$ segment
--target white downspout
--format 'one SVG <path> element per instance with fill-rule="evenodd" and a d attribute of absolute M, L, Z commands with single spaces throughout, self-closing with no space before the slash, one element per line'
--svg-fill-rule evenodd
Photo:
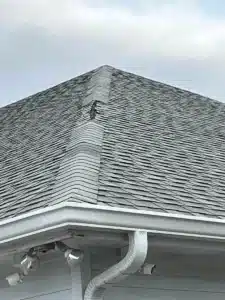
<path fill-rule="evenodd" d="M 102 300 L 106 289 L 108 286 L 116 282 L 120 281 L 124 279 L 130 275 L 138 271 L 144 263 L 147 255 L 148 247 L 148 241 L 147 232 L 141 231 L 136 231 L 129 234 L 129 248 L 127 253 L 125 257 L 118 263 L 114 265 L 99 275 L 98 275 L 91 280 L 86 289 L 84 296 L 84 300 Z"/>

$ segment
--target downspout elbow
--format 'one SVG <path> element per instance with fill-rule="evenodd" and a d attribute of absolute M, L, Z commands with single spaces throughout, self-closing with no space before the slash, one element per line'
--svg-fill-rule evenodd
<path fill-rule="evenodd" d="M 129 246 L 128 251 L 125 257 L 118 263 L 114 265 L 99 275 L 98 275 L 91 280 L 86 289 L 84 296 L 84 300 L 102 300 L 106 289 L 106 287 L 124 279 L 130 275 L 138 271 L 144 263 L 147 255 L 148 247 L 148 241 L 147 232 L 141 231 L 136 231 L 129 234 Z"/>

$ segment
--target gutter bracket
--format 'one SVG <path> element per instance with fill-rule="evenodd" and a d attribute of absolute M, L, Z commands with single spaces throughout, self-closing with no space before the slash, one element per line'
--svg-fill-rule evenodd
<path fill-rule="evenodd" d="M 128 251 L 125 257 L 119 262 L 108 269 L 102 273 L 93 278 L 89 283 L 85 291 L 84 296 L 84 300 L 102 300 L 105 292 L 106 288 L 126 278 L 130 275 L 136 273 L 141 267 L 144 263 L 147 255 L 148 249 L 148 237 L 147 232 L 143 231 L 136 231 L 129 234 L 129 246 Z"/>

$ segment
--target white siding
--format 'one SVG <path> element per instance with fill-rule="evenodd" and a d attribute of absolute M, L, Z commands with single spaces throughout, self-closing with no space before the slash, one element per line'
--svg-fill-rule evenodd
<path fill-rule="evenodd" d="M 146 275 L 136 274 L 131 276 L 124 281 L 117 283 L 106 291 L 104 300 L 179 300 L 216 300 L 225 299 L 225 262 L 224 255 L 220 256 L 215 256 L 205 257 L 204 255 L 198 256 L 192 255 L 179 256 L 169 254 L 163 255 L 153 255 L 151 252 L 148 257 L 148 261 L 157 265 L 156 271 L 154 275 Z M 92 256 L 92 277 L 120 259 L 115 251 L 105 249 L 102 253 L 96 251 Z"/>
<path fill-rule="evenodd" d="M 201 300 L 216 300 L 225 299 L 225 282 L 217 283 L 219 282 L 212 282 L 198 279 L 184 278 L 173 278 L 153 277 L 138 276 L 134 276 L 106 291 L 105 300 L 148 300 L 152 299 L 156 300 L 194 300 L 192 299 Z M 140 280 L 142 282 L 140 285 Z"/>
<path fill-rule="evenodd" d="M 147 259 L 152 263 L 156 263 L 157 267 L 155 275 L 149 276 L 138 274 L 130 276 L 127 280 L 117 283 L 106 291 L 104 300 L 179 300 L 191 300 L 195 299 L 202 300 L 216 300 L 225 299 L 225 259 L 221 256 L 207 257 L 201 256 L 176 256 L 172 255 L 160 256 L 155 256 L 151 254 Z M 24 283 L 14 287 L 8 287 L 5 277 L 13 271 L 6 265 L 1 265 L 0 272 L 0 299 L 9 300 L 82 300 L 82 285 L 85 286 L 93 276 L 101 272 L 121 259 L 120 253 L 114 249 L 95 249 L 90 256 L 87 249 L 85 253 L 85 261 L 82 265 L 83 272 L 81 277 L 80 267 L 77 267 L 71 271 L 67 265 L 62 255 L 51 260 L 43 262 L 38 270 L 25 278 Z"/>

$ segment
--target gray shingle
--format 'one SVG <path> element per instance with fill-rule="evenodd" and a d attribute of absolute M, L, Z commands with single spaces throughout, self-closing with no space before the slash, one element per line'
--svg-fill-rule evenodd
<path fill-rule="evenodd" d="M 179 214 L 225 218 L 225 190 L 224 186 L 225 172 L 225 104 L 179 89 L 138 76 L 108 67 L 102 67 L 52 88 L 0 109 L 0 218 L 6 218 L 64 201 L 68 199 L 79 203 L 88 203 L 157 212 L 180 213 Z M 95 101 L 96 105 L 94 109 L 95 119 L 90 121 L 90 111 Z"/>
<path fill-rule="evenodd" d="M 128 205 L 122 203 L 124 207 L 133 206 L 134 202 L 136 208 L 144 210 L 156 204 L 165 211 L 171 213 L 178 212 L 183 214 L 222 217 L 225 211 L 224 191 L 225 167 L 225 104 L 185 91 L 138 76 L 118 70 L 114 70 L 111 83 L 110 97 L 107 109 L 108 114 L 104 120 L 105 132 L 102 153 L 102 159 L 99 179 L 100 183 L 99 196 L 101 203 L 117 206 L 121 195 L 129 190 Z M 109 189 L 106 184 L 107 181 L 117 188 L 108 197 Z"/>
<path fill-rule="evenodd" d="M 47 205 L 59 168 L 60 163 L 65 154 L 72 130 L 76 125 L 81 115 L 81 111 L 82 101 L 87 91 L 86 83 L 90 80 L 93 72 L 90 72 L 52 88 L 0 109 L 0 212 L 0 218 L 11 217 L 34 209 L 37 207 L 43 207 Z"/>

